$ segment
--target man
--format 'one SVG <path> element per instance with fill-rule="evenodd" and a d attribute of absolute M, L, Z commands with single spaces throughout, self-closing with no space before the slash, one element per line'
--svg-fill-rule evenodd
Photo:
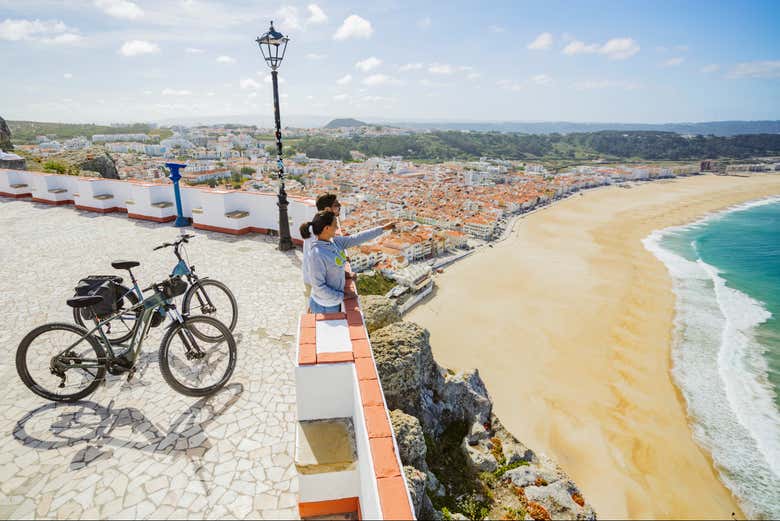
<path fill-rule="evenodd" d="M 304 290 L 307 306 L 311 292 L 311 281 L 309 272 L 307 259 L 310 253 L 312 243 L 317 239 L 313 236 L 304 239 L 303 246 L 302 271 L 304 286 Z M 317 197 L 316 202 L 316 207 L 318 212 L 326 210 L 332 211 L 338 219 L 340 213 L 341 205 L 338 201 L 336 195 L 331 193 L 325 193 Z M 351 276 L 348 272 L 347 277 Z"/>

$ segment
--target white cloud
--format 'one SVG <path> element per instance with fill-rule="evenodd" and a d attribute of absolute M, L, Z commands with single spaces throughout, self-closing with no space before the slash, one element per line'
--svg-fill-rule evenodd
<path fill-rule="evenodd" d="M 517 82 L 509 80 L 499 80 L 496 84 L 501 88 L 514 91 L 518 91 L 524 89 L 524 84 Z"/>
<path fill-rule="evenodd" d="M 123 19 L 136 19 L 141 17 L 144 15 L 144 11 L 135 3 L 129 0 L 95 0 L 94 5 L 110 16 Z"/>
<path fill-rule="evenodd" d="M 469 66 L 455 66 L 448 64 L 437 63 L 433 63 L 428 66 L 428 72 L 432 74 L 447 75 L 451 75 L 460 72 L 468 72 L 473 71 L 473 67 Z"/>
<path fill-rule="evenodd" d="M 684 62 L 685 58 L 683 57 L 673 57 L 663 62 L 663 66 L 668 67 L 673 67 L 681 65 Z"/>
<path fill-rule="evenodd" d="M 478 79 L 482 76 L 480 73 L 474 72 L 472 72 L 468 74 L 467 77 L 469 80 L 474 80 Z"/>
<path fill-rule="evenodd" d="M 549 75 L 545 74 L 538 74 L 531 77 L 530 82 L 540 85 L 550 85 L 553 80 Z"/>
<path fill-rule="evenodd" d="M 301 25 L 298 8 L 293 6 L 284 6 L 277 11 L 276 16 L 277 25 L 283 32 L 292 29 L 301 29 Z"/>
<path fill-rule="evenodd" d="M 215 93 L 213 92 L 207 92 L 206 96 L 211 97 L 215 96 Z"/>
<path fill-rule="evenodd" d="M 608 41 L 599 49 L 599 53 L 604 55 L 613 60 L 621 60 L 629 58 L 639 52 L 640 47 L 636 41 L 631 38 L 613 38 Z"/>
<path fill-rule="evenodd" d="M 629 58 L 639 52 L 640 47 L 636 41 L 631 38 L 612 38 L 602 45 L 596 44 L 585 44 L 584 42 L 576 40 L 572 41 L 565 46 L 562 52 L 567 55 L 588 54 L 599 54 L 604 55 L 613 60 L 621 60 Z"/>
<path fill-rule="evenodd" d="M 352 38 L 359 38 L 366 39 L 371 37 L 373 33 L 373 28 L 371 22 L 357 15 L 353 14 L 346 18 L 342 24 L 333 36 L 333 39 L 338 40 L 344 40 Z"/>
<path fill-rule="evenodd" d="M 599 49 L 599 45 L 595 44 L 586 45 L 585 43 L 580 41 L 575 40 L 570 42 L 566 45 L 562 51 L 563 53 L 568 55 L 585 54 L 596 53 Z"/>
<path fill-rule="evenodd" d="M 51 20 L 45 20 L 7 19 L 0 23 L 0 40 L 15 41 L 39 41 L 45 43 L 67 44 L 80 42 L 84 38 L 61 21 Z"/>
<path fill-rule="evenodd" d="M 68 44 L 77 43 L 81 42 L 84 38 L 80 35 L 75 33 L 64 33 L 51 38 L 44 38 L 40 41 L 44 43 L 61 44 Z"/>
<path fill-rule="evenodd" d="M 527 48 L 531 50 L 547 50 L 551 48 L 553 44 L 553 35 L 548 32 L 543 32 L 536 37 L 532 42 L 528 44 Z"/>
<path fill-rule="evenodd" d="M 720 65 L 716 64 L 710 64 L 705 66 L 700 69 L 700 72 L 705 73 L 711 73 L 718 72 L 720 69 Z"/>
<path fill-rule="evenodd" d="M 309 53 L 305 56 L 307 59 L 314 60 L 320 60 L 328 57 L 326 56 L 328 55 L 313 53 Z"/>
<path fill-rule="evenodd" d="M 438 74 L 449 75 L 455 73 L 455 68 L 448 64 L 432 63 L 428 68 L 429 73 Z"/>
<path fill-rule="evenodd" d="M 613 89 L 633 90 L 641 88 L 641 84 L 630 81 L 620 81 L 604 79 L 599 79 L 597 80 L 584 80 L 576 82 L 573 85 L 576 90 L 590 90 Z"/>
<path fill-rule="evenodd" d="M 376 74 L 369 76 L 362 81 L 363 84 L 369 86 L 375 86 L 393 83 L 394 84 L 400 83 L 399 81 L 389 76 L 382 74 Z"/>
<path fill-rule="evenodd" d="M 145 90 L 144 89 L 143 94 L 149 96 L 147 95 L 151 95 L 154 93 L 150 90 Z"/>
<path fill-rule="evenodd" d="M 258 72 L 258 75 L 263 76 L 264 76 L 264 83 L 268 84 L 272 84 L 272 76 L 265 71 Z M 278 83 L 281 84 L 286 84 L 286 80 L 282 77 L 278 77 Z"/>
<path fill-rule="evenodd" d="M 398 71 L 402 72 L 414 70 L 419 70 L 423 68 L 423 64 L 421 63 L 408 63 L 399 67 Z"/>
<path fill-rule="evenodd" d="M 159 53 L 159 46 L 154 43 L 142 40 L 132 40 L 124 43 L 119 51 L 122 55 L 130 57 L 145 54 Z"/>
<path fill-rule="evenodd" d="M 187 90 L 179 90 L 168 88 L 162 90 L 161 94 L 164 96 L 188 96 L 192 94 L 191 91 Z"/>
<path fill-rule="evenodd" d="M 432 22 L 431 18 L 429 17 L 425 17 L 420 19 L 419 19 L 416 24 L 418 28 L 423 29 L 423 30 L 427 29 L 431 26 Z"/>
<path fill-rule="evenodd" d="M 262 86 L 254 80 L 250 78 L 244 78 L 246 79 L 241 79 L 239 83 L 240 87 L 240 88 L 245 90 L 248 89 L 258 89 Z"/>
<path fill-rule="evenodd" d="M 64 79 L 71 79 L 73 78 L 73 74 L 71 73 L 64 73 L 63 76 Z"/>
<path fill-rule="evenodd" d="M 232 57 L 224 55 L 222 55 L 218 57 L 217 56 L 216 61 L 219 63 L 231 64 L 236 62 L 236 60 Z"/>
<path fill-rule="evenodd" d="M 364 72 L 368 72 L 378 67 L 382 62 L 381 60 L 373 56 L 361 61 L 355 63 L 355 67 L 360 70 Z"/>
<path fill-rule="evenodd" d="M 336 94 L 338 95 L 334 95 L 333 98 L 336 101 L 344 101 L 350 98 L 349 97 L 347 94 Z"/>
<path fill-rule="evenodd" d="M 780 77 L 780 61 L 761 61 L 743 62 L 736 65 L 728 75 L 728 77 L 733 79 L 742 78 L 773 78 Z"/>
<path fill-rule="evenodd" d="M 349 84 L 352 80 L 352 76 L 348 74 L 338 79 L 336 82 L 339 85 L 345 85 Z"/>
<path fill-rule="evenodd" d="M 186 48 L 185 51 L 186 52 L 190 54 L 203 54 L 205 51 L 203 49 L 195 48 L 189 47 L 191 48 Z"/>
<path fill-rule="evenodd" d="M 306 25 L 314 25 L 321 24 L 327 22 L 328 18 L 324 11 L 316 4 L 309 4 L 307 8 L 309 12 L 309 16 L 306 20 Z"/>
<path fill-rule="evenodd" d="M 490 25 L 488 28 L 490 32 L 497 33 L 501 33 L 505 32 L 505 28 L 501 26 L 495 25 Z"/>

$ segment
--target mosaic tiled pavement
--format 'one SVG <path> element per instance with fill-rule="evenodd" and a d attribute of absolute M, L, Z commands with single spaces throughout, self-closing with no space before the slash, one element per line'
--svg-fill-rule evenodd
<path fill-rule="evenodd" d="M 19 380 L 14 364 L 15 351 L 22 337 L 35 326 L 50 321 L 73 321 L 65 303 L 78 279 L 85 275 L 114 273 L 109 263 L 115 259 L 139 260 L 142 265 L 134 271 L 143 286 L 164 279 L 176 262 L 171 250 L 152 252 L 154 246 L 173 239 L 178 232 L 174 227 L 131 220 L 123 214 L 105 215 L 0 198 L 0 307 L 3 311 L 0 326 L 0 380 L 3 386 L 0 401 L 0 518 L 115 519 L 144 518 L 296 518 L 298 485 L 293 459 L 295 425 L 294 332 L 302 302 L 299 253 L 280 254 L 269 237 L 254 235 L 236 237 L 187 229 L 198 236 L 189 246 L 190 258 L 199 273 L 225 282 L 237 297 L 239 308 L 237 329 L 238 365 L 229 385 L 211 398 L 199 399 L 179 395 L 166 385 L 157 366 L 157 351 L 164 327 L 153 330 L 144 347 L 143 368 L 129 384 L 122 376 L 112 376 L 92 395 L 77 404 L 55 405 L 32 394 Z"/>

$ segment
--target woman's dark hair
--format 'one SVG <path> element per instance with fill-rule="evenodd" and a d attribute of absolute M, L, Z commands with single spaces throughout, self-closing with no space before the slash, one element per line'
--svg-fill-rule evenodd
<path fill-rule="evenodd" d="M 317 213 L 312 220 L 313 221 L 302 223 L 299 229 L 301 236 L 305 239 L 311 238 L 312 233 L 316 236 L 320 235 L 326 226 L 331 225 L 335 222 L 336 215 L 330 210 L 325 210 Z"/>
<path fill-rule="evenodd" d="M 331 207 L 337 200 L 337 196 L 332 193 L 326 193 L 317 197 L 316 202 L 316 206 L 318 211 L 322 211 Z"/>

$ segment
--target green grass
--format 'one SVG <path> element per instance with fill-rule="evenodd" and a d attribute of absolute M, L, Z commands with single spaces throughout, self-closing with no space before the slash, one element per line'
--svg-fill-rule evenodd
<path fill-rule="evenodd" d="M 526 461 L 520 460 L 512 463 L 500 465 L 493 473 L 496 478 L 500 478 L 507 472 L 521 466 L 526 466 L 530 464 Z"/>
<path fill-rule="evenodd" d="M 376 271 L 374 275 L 368 275 L 362 274 L 357 277 L 357 290 L 360 295 L 384 295 L 391 289 L 396 286 L 395 282 Z"/>

